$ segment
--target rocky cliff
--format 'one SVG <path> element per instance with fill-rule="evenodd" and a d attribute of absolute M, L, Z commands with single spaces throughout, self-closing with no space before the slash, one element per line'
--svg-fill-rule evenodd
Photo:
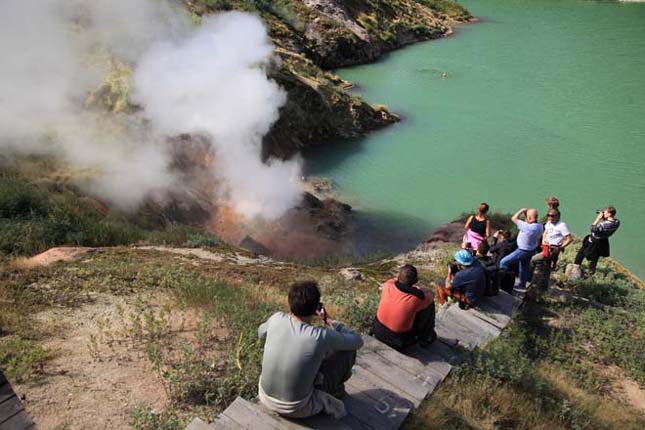
<path fill-rule="evenodd" d="M 289 157 L 302 148 L 323 144 L 332 141 L 354 137 L 399 120 L 384 107 L 376 107 L 344 91 L 349 84 L 330 72 L 330 69 L 373 61 L 386 52 L 413 42 L 449 35 L 453 23 L 468 21 L 471 17 L 464 8 L 448 0 L 266 0 L 186 0 L 187 7 L 197 16 L 224 10 L 238 9 L 259 14 L 266 23 L 281 61 L 272 72 L 272 76 L 288 93 L 288 101 L 282 110 L 280 119 L 266 137 L 264 143 L 265 156 Z"/>

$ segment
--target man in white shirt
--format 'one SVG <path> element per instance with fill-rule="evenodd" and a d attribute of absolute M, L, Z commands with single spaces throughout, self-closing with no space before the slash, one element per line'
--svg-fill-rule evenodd
<path fill-rule="evenodd" d="M 545 289 L 548 285 L 548 281 L 550 276 L 550 272 L 556 268 L 558 257 L 563 250 L 573 242 L 573 238 L 565 222 L 560 219 L 560 211 L 556 208 L 550 207 L 547 213 L 547 221 L 544 227 L 541 246 L 542 251 L 531 258 L 536 267 L 536 276 L 533 277 L 532 283 Z"/>
<path fill-rule="evenodd" d="M 560 214 L 559 210 L 555 208 L 550 208 L 547 214 L 547 221 L 544 227 L 544 232 L 542 238 L 542 252 L 535 255 L 531 260 L 535 263 L 540 263 L 546 260 L 552 263 L 550 268 L 554 269 L 557 262 L 558 256 L 565 248 L 573 242 L 573 238 L 566 223 L 560 219 Z"/>

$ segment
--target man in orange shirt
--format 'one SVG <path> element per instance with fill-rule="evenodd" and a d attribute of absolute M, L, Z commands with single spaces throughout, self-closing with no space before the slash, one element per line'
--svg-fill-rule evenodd
<path fill-rule="evenodd" d="M 413 265 L 405 264 L 400 270 L 397 278 L 386 281 L 383 287 L 382 293 L 374 324 L 375 337 L 379 340 L 395 349 L 400 350 L 417 342 L 422 346 L 427 346 L 435 340 L 436 334 L 434 330 L 435 320 L 435 312 L 432 291 L 419 288 L 413 285 L 418 282 L 417 271 Z"/>

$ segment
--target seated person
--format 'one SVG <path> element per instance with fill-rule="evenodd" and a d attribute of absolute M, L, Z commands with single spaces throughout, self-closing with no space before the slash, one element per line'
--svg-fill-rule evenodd
<path fill-rule="evenodd" d="M 498 268 L 502 259 L 517 249 L 517 244 L 510 231 L 506 230 L 498 230 L 493 236 L 492 243 L 490 247 L 490 251 L 494 256 L 496 264 Z M 510 270 L 499 270 L 498 273 L 499 288 L 509 293 L 512 293 L 516 276 L 519 274 L 519 265 L 517 262 L 510 265 Z"/>
<path fill-rule="evenodd" d="M 498 269 L 494 258 L 489 255 L 489 245 L 487 241 L 484 241 L 479 244 L 475 257 L 483 267 L 486 275 L 486 285 L 485 296 L 493 296 L 497 294 L 499 289 L 498 280 Z"/>
<path fill-rule="evenodd" d="M 434 305 L 432 292 L 428 290 L 423 290 L 413 285 L 418 282 L 417 271 L 413 265 L 405 264 L 400 270 L 397 278 L 386 281 L 383 288 L 374 324 L 375 338 L 395 349 L 400 350 L 415 343 L 426 346 L 433 342 L 436 337 L 434 329 L 435 317 Z"/>
<path fill-rule="evenodd" d="M 262 404 L 270 410 L 287 417 L 302 418 L 315 415 L 323 411 L 338 418 L 345 415 L 344 403 L 338 399 L 345 395 L 344 384 L 351 376 L 351 369 L 355 362 L 356 352 L 363 344 L 362 336 L 340 323 L 329 319 L 320 301 L 320 293 L 315 281 L 296 282 L 291 287 L 288 298 L 290 313 L 277 312 L 259 327 L 258 334 L 261 339 L 266 339 L 262 363 L 262 371 L 259 382 L 259 398 Z M 322 326 L 312 324 L 316 314 L 324 325 Z"/>
<path fill-rule="evenodd" d="M 477 306 L 485 294 L 486 284 L 486 277 L 484 269 L 478 261 L 467 250 L 461 249 L 454 254 L 455 262 L 448 265 L 448 270 L 445 282 L 445 285 L 438 285 L 437 290 L 437 298 L 439 304 L 444 304 L 449 296 L 459 301 L 460 307 L 465 308 Z"/>

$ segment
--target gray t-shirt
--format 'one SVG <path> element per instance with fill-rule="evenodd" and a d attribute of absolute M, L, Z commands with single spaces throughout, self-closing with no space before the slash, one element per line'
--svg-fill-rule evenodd
<path fill-rule="evenodd" d="M 519 231 L 517 238 L 517 245 L 519 249 L 527 251 L 533 251 L 539 246 L 543 231 L 543 225 L 540 223 L 529 223 L 519 220 L 517 224 Z"/>
<path fill-rule="evenodd" d="M 260 339 L 266 339 L 262 364 L 261 386 L 265 393 L 274 398 L 286 401 L 297 401 L 305 398 L 312 392 L 315 379 L 323 359 L 333 352 L 347 350 L 357 350 L 364 344 L 360 335 L 340 323 L 334 322 L 333 329 L 311 325 L 294 319 L 284 312 L 277 312 L 257 328 Z"/>

